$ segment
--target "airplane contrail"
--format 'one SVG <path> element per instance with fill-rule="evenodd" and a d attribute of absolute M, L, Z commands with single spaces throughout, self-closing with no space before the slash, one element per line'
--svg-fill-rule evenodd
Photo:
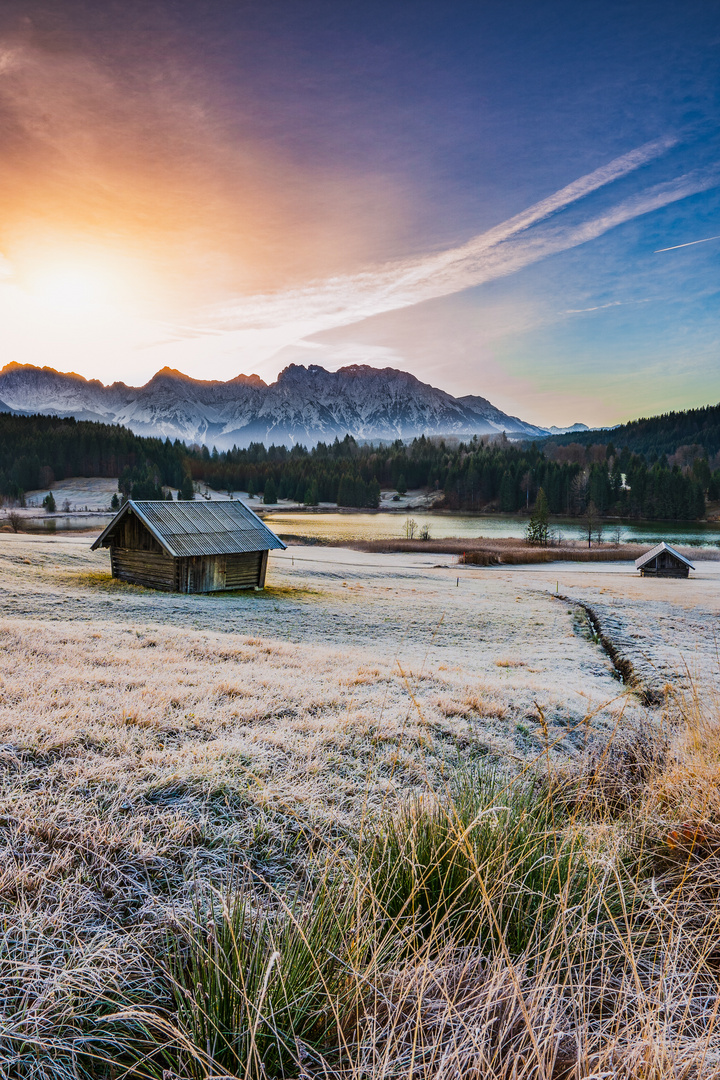
<path fill-rule="evenodd" d="M 658 249 L 653 253 L 660 253 L 678 249 L 697 244 L 708 242 L 714 240 L 720 239 L 720 235 L 715 236 L 668 247 L 662 249 Z"/>

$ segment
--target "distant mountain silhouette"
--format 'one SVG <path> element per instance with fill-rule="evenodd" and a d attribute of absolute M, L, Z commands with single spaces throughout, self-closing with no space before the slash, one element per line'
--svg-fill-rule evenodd
<path fill-rule="evenodd" d="M 51 368 L 10 363 L 0 371 L 0 398 L 8 411 L 59 415 L 125 425 L 137 434 L 165 437 L 226 449 L 255 442 L 310 445 L 350 434 L 360 440 L 408 439 L 422 434 L 468 437 L 506 432 L 509 437 L 538 437 L 558 430 L 535 426 L 505 413 L 480 396 L 454 397 L 417 379 L 412 374 L 391 368 L 378 369 L 365 365 L 351 365 L 332 373 L 319 366 L 290 365 L 269 385 L 256 375 L 240 375 L 227 382 L 195 380 L 171 368 L 164 368 L 139 389 L 118 382 L 108 385 L 71 373 L 60 373 Z"/>

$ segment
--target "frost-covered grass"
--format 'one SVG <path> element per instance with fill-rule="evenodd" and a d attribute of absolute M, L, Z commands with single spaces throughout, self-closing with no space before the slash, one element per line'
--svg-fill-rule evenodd
<path fill-rule="evenodd" d="M 672 738 L 654 734 L 615 739 L 563 770 L 543 769 L 541 761 L 515 774 L 481 766 L 464 767 L 436 792 L 408 801 L 390 814 L 362 821 L 356 852 L 347 854 L 328 841 L 314 881 L 299 891 L 269 891 L 258 902 L 256 876 L 231 877 L 206 905 L 182 920 L 159 967 L 166 986 L 165 999 L 116 1013 L 117 1041 L 127 1062 L 155 1045 L 151 1076 L 224 1077 L 452 1078 L 567 1078 L 641 1080 L 720 1076 L 718 931 L 720 927 L 717 713 L 703 717 L 694 701 L 683 702 L 684 724 Z M 692 807 L 676 798 L 676 787 L 692 789 Z"/>
<path fill-rule="evenodd" d="M 130 1062 L 135 1076 L 508 1077 L 558 1077 L 579 1062 L 578 1076 L 691 1076 L 716 1069 L 716 853 L 720 848 L 720 761 L 709 659 L 692 694 L 650 713 L 618 683 L 600 646 L 579 630 L 574 607 L 552 597 L 557 583 L 538 572 L 462 570 L 425 558 L 297 549 L 272 560 L 267 593 L 211 597 L 168 596 L 111 582 L 105 553 L 90 554 L 87 541 L 7 536 L 0 547 L 0 913 L 0 1077 L 118 1077 Z M 670 640 L 686 625 L 699 645 L 705 610 L 710 633 L 718 597 L 716 581 L 652 583 L 572 568 L 561 588 L 617 611 L 632 629 L 667 627 Z M 667 642 L 659 653 L 670 680 L 682 667 L 682 648 L 673 662 Z"/>

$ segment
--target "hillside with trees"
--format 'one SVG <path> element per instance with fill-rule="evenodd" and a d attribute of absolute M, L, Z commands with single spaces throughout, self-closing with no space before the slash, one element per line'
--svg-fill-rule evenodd
<path fill-rule="evenodd" d="M 244 491 L 263 495 L 267 505 L 286 498 L 308 505 L 333 502 L 342 507 L 371 508 L 379 506 L 381 489 L 425 489 L 442 493 L 445 509 L 514 513 L 531 510 L 542 488 L 550 515 L 582 516 L 590 505 L 598 515 L 634 518 L 695 520 L 705 517 L 707 501 L 720 499 L 720 453 L 712 451 L 712 409 L 693 413 L 705 413 L 708 424 L 694 433 L 707 436 L 709 451 L 700 442 L 677 445 L 672 455 L 636 451 L 620 442 L 617 430 L 544 442 L 511 443 L 503 437 L 462 442 L 425 437 L 382 445 L 360 444 L 350 436 L 308 448 L 256 444 L 222 453 L 167 440 L 139 437 L 123 427 L 53 417 L 0 414 L 0 495 L 13 499 L 70 476 L 118 476 L 122 495 L 146 499 L 167 497 L 167 488 L 180 489 L 183 498 L 192 497 L 193 480 L 221 491 Z M 695 421 L 683 421 L 684 414 L 676 414 L 670 426 L 675 434 L 666 438 L 667 446 L 690 431 Z M 651 432 L 655 445 L 661 445 L 658 425 Z"/>
<path fill-rule="evenodd" d="M 344 507 L 377 507 L 381 489 L 425 488 L 444 492 L 444 507 L 459 510 L 494 510 L 511 513 L 532 508 L 540 488 L 544 489 L 550 514 L 579 517 L 592 502 L 599 514 L 641 518 L 694 520 L 705 516 L 706 498 L 716 499 L 720 494 L 720 469 L 712 471 L 706 457 L 698 455 L 688 466 L 657 459 L 651 465 L 643 456 L 624 450 L 618 453 L 611 444 L 542 448 L 536 443 L 512 444 L 502 438 L 490 441 L 479 439 L 451 445 L 442 440 L 419 438 L 406 445 L 399 440 L 386 447 L 361 446 L 349 436 L 331 444 L 320 443 L 311 450 L 253 444 L 247 449 L 211 454 L 204 450 L 188 462 L 193 477 L 218 490 L 246 490 L 263 493 L 269 483 L 279 499 L 290 498 L 311 505 L 319 502 L 335 502 Z"/>
<path fill-rule="evenodd" d="M 27 416 L 0 413 L 0 495 L 18 500 L 27 491 L 50 486 L 52 482 L 71 477 L 122 477 L 121 491 L 139 493 L 138 497 L 162 497 L 162 485 L 179 487 L 183 480 L 187 450 L 184 444 L 137 436 L 125 427 L 44 415 Z"/>
<path fill-rule="evenodd" d="M 572 443 L 587 446 L 598 443 L 609 443 L 620 449 L 626 449 L 650 459 L 674 455 L 682 448 L 694 448 L 709 458 L 715 458 L 720 452 L 720 404 L 678 412 L 672 412 L 655 417 L 638 419 L 614 428 L 575 433 L 542 441 L 542 445 L 567 445 Z"/>

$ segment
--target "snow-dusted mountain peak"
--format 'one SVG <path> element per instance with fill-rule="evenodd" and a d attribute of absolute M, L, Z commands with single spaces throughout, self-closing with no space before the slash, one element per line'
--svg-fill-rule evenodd
<path fill-rule="evenodd" d="M 402 370 L 353 364 L 332 372 L 320 366 L 292 364 L 281 371 L 276 381 L 268 385 L 258 375 L 240 375 L 228 381 L 194 379 L 170 367 L 161 368 L 143 387 L 130 387 L 119 381 L 108 386 L 72 373 L 60 373 L 51 368 L 9 363 L 0 372 L 0 402 L 13 411 L 45 413 L 126 425 L 138 434 L 166 437 L 225 449 L 256 442 L 310 445 L 350 435 L 364 440 L 406 439 L 421 435 L 468 437 L 506 432 L 511 438 L 541 436 L 550 431 L 504 413 L 480 395 L 456 398 Z"/>

